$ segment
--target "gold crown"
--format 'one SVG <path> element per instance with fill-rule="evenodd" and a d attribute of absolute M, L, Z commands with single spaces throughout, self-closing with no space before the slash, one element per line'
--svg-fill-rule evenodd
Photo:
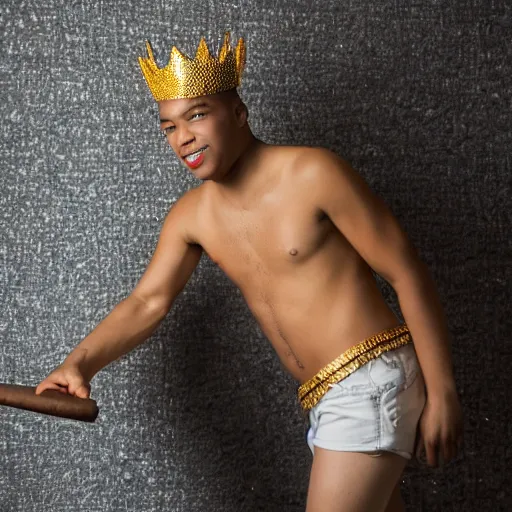
<path fill-rule="evenodd" d="M 210 53 L 204 37 L 201 38 L 194 60 L 183 54 L 173 45 L 169 62 L 164 68 L 158 68 L 154 58 L 150 42 L 146 41 L 148 58 L 138 58 L 143 74 L 151 92 L 156 101 L 183 98 L 192 98 L 205 95 L 209 95 L 235 88 L 240 85 L 242 73 L 244 68 L 246 51 L 244 39 L 240 38 L 234 52 L 230 47 L 230 32 L 226 32 L 223 44 L 219 51 L 218 57 L 213 57 Z"/>

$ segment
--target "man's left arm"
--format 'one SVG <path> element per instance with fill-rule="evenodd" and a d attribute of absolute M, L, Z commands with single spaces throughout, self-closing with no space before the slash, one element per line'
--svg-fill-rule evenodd
<path fill-rule="evenodd" d="M 322 211 L 326 213 L 342 234 L 374 271 L 385 279 L 396 291 L 403 316 L 412 336 L 425 381 L 427 392 L 427 402 L 420 423 L 421 441 L 420 448 L 424 447 L 429 465 L 437 465 L 439 450 L 446 461 L 455 455 L 461 435 L 461 414 L 453 373 L 448 326 L 436 288 L 426 265 L 422 260 L 386 204 L 372 192 L 360 175 L 345 161 L 329 151 L 317 149 L 311 150 L 310 157 L 302 159 L 302 176 L 305 180 L 315 202 Z"/>

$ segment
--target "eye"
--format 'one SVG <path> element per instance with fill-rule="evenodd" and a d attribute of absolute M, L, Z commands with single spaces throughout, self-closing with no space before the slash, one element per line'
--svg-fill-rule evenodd
<path fill-rule="evenodd" d="M 205 113 L 197 113 L 193 114 L 190 118 L 190 120 L 204 117 L 205 115 Z"/>
<path fill-rule="evenodd" d="M 169 135 L 174 131 L 175 127 L 173 126 L 168 126 L 162 130 L 163 134 L 167 136 L 168 135 Z"/>

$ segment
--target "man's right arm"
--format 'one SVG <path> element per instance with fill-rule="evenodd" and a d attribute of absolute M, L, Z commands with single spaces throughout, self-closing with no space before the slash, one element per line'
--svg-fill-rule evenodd
<path fill-rule="evenodd" d="M 197 265 L 202 253 L 202 247 L 191 240 L 189 232 L 189 219 L 193 218 L 198 191 L 193 189 L 182 196 L 171 208 L 164 222 L 154 254 L 143 275 L 129 296 L 116 305 L 112 311 L 75 347 L 62 364 L 51 373 L 36 388 L 37 395 L 46 389 L 56 389 L 63 392 L 83 397 L 89 396 L 89 382 L 96 373 L 113 361 L 130 351 L 150 337 L 169 311 L 174 301 L 185 286 Z"/>

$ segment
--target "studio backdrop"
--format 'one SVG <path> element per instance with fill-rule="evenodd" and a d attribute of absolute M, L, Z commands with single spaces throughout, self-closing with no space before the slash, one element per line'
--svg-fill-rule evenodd
<path fill-rule="evenodd" d="M 458 459 L 440 470 L 412 464 L 404 475 L 404 495 L 410 511 L 510 511 L 511 424 L 510 219 L 512 52 L 512 13 L 507 0 L 483 1 L 332 0 L 134 1 L 1 0 L 0 9 L 0 382 L 36 385 L 133 289 L 151 259 L 165 215 L 180 195 L 201 183 L 179 164 L 159 131 L 158 111 L 140 71 L 136 57 L 145 55 L 144 40 L 150 39 L 160 66 L 166 64 L 172 44 L 192 56 L 202 35 L 216 53 L 226 29 L 247 41 L 247 64 L 241 91 L 255 135 L 268 143 L 325 146 L 347 159 L 390 206 L 433 274 L 450 324 L 457 382 L 465 413 L 465 445 Z M 161 512 L 304 511 L 311 456 L 305 441 L 306 425 L 296 400 L 296 383 L 285 372 L 235 286 L 205 255 L 169 314 L 148 342 L 100 372 L 92 381 L 92 396 L 101 408 L 98 420 L 92 425 L 0 407 L 0 510 L 4 512 Z M 399 315 L 395 293 L 381 278 L 382 292 Z"/>

